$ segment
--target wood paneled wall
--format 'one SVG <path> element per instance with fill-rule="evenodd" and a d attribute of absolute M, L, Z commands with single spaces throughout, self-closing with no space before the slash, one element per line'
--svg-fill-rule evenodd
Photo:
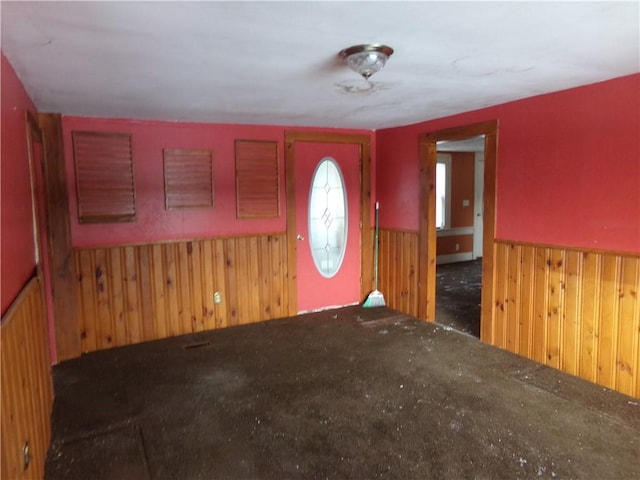
<path fill-rule="evenodd" d="M 379 235 L 379 284 L 378 289 L 382 292 L 389 307 L 409 315 L 418 316 L 418 233 L 386 229 L 381 229 Z"/>
<path fill-rule="evenodd" d="M 493 321 L 483 336 L 484 341 L 628 395 L 640 398 L 640 256 L 625 255 L 523 244 L 495 242 L 495 277 Z"/>
<path fill-rule="evenodd" d="M 289 309 L 286 234 L 281 234 L 195 240 L 144 245 L 76 249 L 75 254 L 79 305 L 81 352 L 63 352 L 77 358 L 81 353 L 201 331 L 289 316 Z M 221 292 L 221 304 L 214 304 L 214 292 Z"/>
<path fill-rule="evenodd" d="M 39 279 L 35 276 L 21 292 L 2 320 L 0 349 L 1 365 L 1 459 L 1 478 L 13 480 L 43 478 L 45 459 L 50 439 L 50 416 L 53 400 L 53 392 L 49 356 L 49 350 L 43 292 Z M 25 470 L 23 447 L 28 442 L 31 461 Z"/>
<path fill-rule="evenodd" d="M 492 307 L 481 321 L 482 341 L 634 397 L 640 397 L 640 256 L 506 242 L 497 241 L 494 248 L 494 286 L 485 286 L 482 299 Z M 417 316 L 420 301 L 417 275 L 418 255 L 418 233 L 383 229 L 380 233 L 380 274 L 379 289 L 390 307 L 407 314 Z"/>

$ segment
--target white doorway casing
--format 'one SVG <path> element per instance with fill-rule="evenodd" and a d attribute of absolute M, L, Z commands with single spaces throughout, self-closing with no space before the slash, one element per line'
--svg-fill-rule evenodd
<path fill-rule="evenodd" d="M 483 211 L 484 181 L 484 151 L 482 152 L 476 152 L 475 156 L 474 171 L 474 223 L 473 227 L 474 231 L 473 238 L 473 259 L 482 257 L 483 247 L 483 222 L 484 224 Z"/>

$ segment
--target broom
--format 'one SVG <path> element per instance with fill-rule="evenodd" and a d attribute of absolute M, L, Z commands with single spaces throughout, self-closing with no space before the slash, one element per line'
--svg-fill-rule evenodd
<path fill-rule="evenodd" d="M 379 202 L 376 202 L 375 209 L 375 239 L 374 252 L 375 250 L 374 259 L 374 290 L 368 296 L 363 304 L 365 308 L 386 306 L 383 294 L 377 290 L 378 286 L 378 251 L 379 219 Z"/>

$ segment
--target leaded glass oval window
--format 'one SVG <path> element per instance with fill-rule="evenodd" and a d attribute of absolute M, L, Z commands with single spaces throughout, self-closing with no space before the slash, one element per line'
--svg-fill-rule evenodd
<path fill-rule="evenodd" d="M 313 174 L 309 198 L 308 227 L 309 243 L 314 263 L 320 274 L 327 278 L 332 277 L 337 273 L 342 263 L 346 249 L 347 235 L 347 203 L 345 186 L 342 174 L 338 165 L 334 159 L 327 157 L 320 161 Z"/>

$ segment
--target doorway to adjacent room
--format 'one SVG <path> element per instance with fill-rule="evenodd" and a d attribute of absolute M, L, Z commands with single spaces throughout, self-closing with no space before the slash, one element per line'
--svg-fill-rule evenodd
<path fill-rule="evenodd" d="M 485 135 L 480 135 L 469 139 L 454 141 L 441 141 L 437 143 L 437 154 L 435 184 L 436 196 L 435 204 L 436 250 L 436 308 L 435 321 L 443 326 L 452 328 L 480 338 L 482 274 L 483 196 L 484 188 L 484 149 Z"/>
<path fill-rule="evenodd" d="M 481 206 L 475 203 L 475 193 L 467 193 L 455 201 L 465 206 L 467 215 L 472 214 L 468 225 L 460 231 L 442 231 L 440 236 L 450 239 L 439 243 L 449 243 L 448 248 L 453 244 L 454 250 L 442 254 L 453 255 L 447 260 L 472 261 L 476 258 L 481 258 L 481 279 L 480 316 L 479 327 L 475 327 L 475 331 L 484 342 L 491 343 L 493 335 L 492 314 L 492 290 L 494 278 L 495 205 L 497 149 L 497 121 L 488 121 L 480 123 L 445 129 L 424 134 L 420 137 L 420 187 L 419 258 L 419 267 L 418 274 L 420 294 L 426 300 L 419 305 L 419 317 L 429 321 L 438 322 L 437 309 L 437 295 L 438 231 L 436 227 L 437 209 L 437 167 L 439 146 L 443 146 L 443 142 L 453 142 L 468 141 L 480 136 L 484 149 L 484 163 L 482 184 L 483 188 Z M 473 235 L 479 223 L 482 223 L 481 232 L 481 247 L 479 238 L 473 242 Z M 467 258 L 462 255 L 465 240 L 471 244 L 464 247 L 467 251 Z M 475 168 L 472 176 L 474 185 L 476 181 Z"/>

